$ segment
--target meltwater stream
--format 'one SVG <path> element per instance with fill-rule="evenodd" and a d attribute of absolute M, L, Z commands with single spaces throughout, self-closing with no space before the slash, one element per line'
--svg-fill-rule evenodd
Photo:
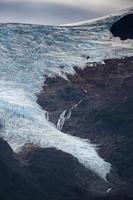
<path fill-rule="evenodd" d="M 73 74 L 74 72 L 73 66 L 85 67 L 87 54 L 91 57 L 90 62 L 97 61 L 101 61 L 106 58 L 110 58 L 133 55 L 132 45 L 132 41 L 121 42 L 119 39 L 110 38 L 110 34 L 108 29 L 110 25 L 117 16 L 101 21 L 91 24 L 74 27 L 56 27 L 32 25 L 14 24 L 1 24 L 0 27 L 0 123 L 2 124 L 2 128 L 0 131 L 0 136 L 7 140 L 14 150 L 17 151 L 20 147 L 26 143 L 32 143 L 44 147 L 53 147 L 73 155 L 75 157 L 85 166 L 94 172 L 106 181 L 106 175 L 110 172 L 111 164 L 105 161 L 97 154 L 96 146 L 87 141 L 77 137 L 71 136 L 60 131 L 51 123 L 48 121 L 47 112 L 43 111 L 40 106 L 36 103 L 37 99 L 36 95 L 40 92 L 46 76 L 55 76 L 57 75 L 66 78 L 66 73 Z"/>

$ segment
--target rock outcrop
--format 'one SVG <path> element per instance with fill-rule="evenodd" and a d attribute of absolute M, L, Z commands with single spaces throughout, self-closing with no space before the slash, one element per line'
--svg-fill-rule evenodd
<path fill-rule="evenodd" d="M 70 155 L 55 149 L 42 149 L 38 147 L 31 144 L 26 145 L 23 149 L 19 154 L 15 154 L 7 143 L 1 139 L 0 140 L 0 199 L 5 200 L 45 200 L 43 199 L 52 200 L 65 200 L 69 199 L 76 200 L 85 200 L 94 199 L 98 196 L 106 196 L 106 192 L 109 187 L 109 183 L 106 183 L 94 174 L 82 166 L 75 158 Z"/>
<path fill-rule="evenodd" d="M 133 39 L 133 14 L 129 14 L 123 17 L 118 21 L 113 24 L 110 30 L 111 30 L 112 33 L 114 35 L 112 36 L 119 37 L 123 40 L 129 39 Z"/>
<path fill-rule="evenodd" d="M 43 149 L 28 143 L 19 154 L 14 153 L 8 144 L 5 140 L 0 139 L 0 199 L 5 200 L 63 200 L 119 200 L 133 200 L 133 194 L 132 190 L 133 186 L 133 136 L 132 132 L 133 126 L 133 108 L 132 104 L 133 100 L 133 57 L 128 58 L 106 60 L 104 64 L 98 63 L 91 67 L 88 63 L 85 69 L 81 69 L 75 68 L 75 76 L 68 76 L 68 81 L 59 77 L 47 78 L 43 89 L 38 96 L 38 102 L 44 110 L 48 110 L 50 119 L 56 125 L 60 115 L 65 110 L 72 110 L 71 117 L 64 122 L 63 131 L 69 134 L 78 136 L 82 138 L 89 139 L 94 143 L 99 144 L 99 152 L 102 157 L 112 163 L 112 170 L 108 177 L 108 182 L 106 182 L 80 164 L 77 159 L 70 155 L 52 148 Z"/>
<path fill-rule="evenodd" d="M 67 200 L 67 199 L 74 200 L 119 200 L 117 199 L 126 200 L 131 200 L 132 198 L 131 193 L 127 194 L 127 189 L 126 184 L 120 185 L 113 188 L 110 184 L 105 182 L 87 169 L 80 164 L 75 158 L 70 155 L 54 149 L 42 149 L 38 147 L 31 144 L 26 145 L 23 149 L 19 154 L 15 154 L 7 143 L 1 139 L 0 140 L 0 198 L 3 200 L 24 200 L 22 199 L 31 200 L 58 200 L 62 199 Z"/>
<path fill-rule="evenodd" d="M 56 125 L 60 115 L 64 110 L 69 110 L 80 101 L 80 104 L 72 110 L 72 115 L 65 123 L 62 131 L 72 135 L 75 135 L 82 138 L 89 139 L 94 143 L 99 144 L 99 152 L 102 157 L 111 162 L 117 175 L 112 173 L 109 178 L 109 182 L 117 184 L 114 186 L 124 183 L 126 189 L 130 191 L 124 193 L 133 195 L 132 191 L 129 190 L 133 185 L 133 136 L 132 132 L 133 128 L 133 108 L 132 104 L 133 100 L 133 57 L 128 58 L 106 60 L 104 64 L 96 64 L 92 67 L 88 63 L 86 68 L 82 70 L 82 69 L 75 68 L 76 72 L 74 76 L 68 76 L 68 81 L 58 77 L 52 78 L 48 78 L 43 89 L 38 97 L 38 102 L 43 108 L 49 112 L 50 120 Z"/>

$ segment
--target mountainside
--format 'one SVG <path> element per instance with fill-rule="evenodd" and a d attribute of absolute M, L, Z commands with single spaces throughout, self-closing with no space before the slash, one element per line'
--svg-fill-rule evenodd
<path fill-rule="evenodd" d="M 15 154 L 6 142 L 0 139 L 0 158 L 1 162 L 0 166 L 1 182 L 0 190 L 1 198 L 6 199 L 46 199 L 63 199 L 96 200 L 100 199 L 111 200 L 119 199 L 124 200 L 129 200 L 133 198 L 132 187 L 133 187 L 132 162 L 133 155 L 132 154 L 132 108 L 131 91 L 132 93 L 133 57 L 113 60 L 106 60 L 104 65 L 100 64 L 96 64 L 93 68 L 88 66 L 84 70 L 76 69 L 76 76 L 68 76 L 69 82 L 59 77 L 47 79 L 46 84 L 38 97 L 38 103 L 43 107 L 49 111 L 49 119 L 56 124 L 65 108 L 68 113 L 72 107 L 71 117 L 64 122 L 63 130 L 67 133 L 75 135 L 82 138 L 89 138 L 93 143 L 97 143 L 99 148 L 99 155 L 112 163 L 112 168 L 110 173 L 107 177 L 108 183 L 100 178 L 94 173 L 81 165 L 75 158 L 68 154 L 50 148 L 46 149 L 42 149 L 32 144 L 28 144 L 23 148 L 19 154 Z"/>
<path fill-rule="evenodd" d="M 133 39 L 133 28 L 132 24 L 133 20 L 133 14 L 129 14 L 125 16 L 116 22 L 112 25 L 111 30 L 112 34 L 116 37 L 120 37 L 123 40 L 129 39 Z"/>
<path fill-rule="evenodd" d="M 132 190 L 133 186 L 133 137 L 132 132 L 133 124 L 132 119 L 133 108 L 132 104 L 133 65 L 133 40 L 129 38 L 123 42 L 119 37 L 113 37 L 110 30 L 115 24 L 123 19 L 125 20 L 125 16 L 131 15 L 132 9 L 128 11 L 93 21 L 79 24 L 59 27 L 31 25 L 17 24 L 0 24 L 0 31 L 0 115 L 0 155 L 0 176 L 2 177 L 0 181 L 0 199 L 4 200 L 27 199 L 37 200 L 41 199 L 54 200 L 116 200 L 114 199 L 128 200 L 133 199 L 133 194 Z M 123 28 L 129 33 L 130 30 Z"/>
<path fill-rule="evenodd" d="M 132 131 L 133 126 L 132 117 L 133 110 L 132 103 L 132 95 L 133 91 L 132 87 L 133 81 L 133 57 L 130 58 L 107 60 L 106 59 L 104 64 L 97 64 L 92 67 L 88 65 L 84 70 L 76 69 L 76 74 L 73 76 L 68 76 L 69 82 L 68 81 L 58 77 L 54 78 L 47 78 L 44 88 L 38 97 L 38 103 L 49 112 L 49 120 L 57 125 L 61 116 L 63 121 L 63 117 L 62 113 L 66 110 L 64 117 L 64 123 L 61 131 L 83 138 L 91 140 L 94 144 L 98 144 L 100 155 L 110 162 L 118 172 L 121 177 L 131 182 L 133 181 L 133 170 L 132 166 L 133 160 L 132 148 L 133 148 L 132 142 L 133 138 Z M 70 118 L 67 118 L 67 114 L 71 109 L 71 114 Z"/>
<path fill-rule="evenodd" d="M 30 199 L 37 200 L 42 200 L 46 199 L 50 200 L 57 199 L 87 199 L 87 190 L 85 187 L 86 182 L 88 183 L 87 179 L 92 179 L 94 175 L 89 174 L 86 169 L 82 169 L 82 166 L 71 156 L 63 153 L 54 149 L 42 149 L 35 147 L 29 147 L 22 152 L 19 156 L 12 152 L 8 144 L 2 140 L 0 140 L 0 151 L 1 149 L 0 158 L 0 174 L 1 178 L 0 185 L 0 198 L 4 200 L 16 200 L 20 199 L 32 200 Z M 84 180 L 80 179 L 81 174 L 83 178 L 84 176 Z M 66 165 L 69 165 L 69 168 L 66 168 Z M 105 187 L 103 190 L 106 190 L 106 185 Z M 91 196 L 91 191 L 89 193 Z"/>

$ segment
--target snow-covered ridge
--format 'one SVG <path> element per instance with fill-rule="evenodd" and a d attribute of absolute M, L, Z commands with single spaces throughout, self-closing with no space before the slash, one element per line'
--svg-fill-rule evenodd
<path fill-rule="evenodd" d="M 70 26 L 87 26 L 91 25 L 91 27 L 94 23 L 94 25 L 98 25 L 104 23 L 104 24 L 107 23 L 108 25 L 111 24 L 117 20 L 118 20 L 125 15 L 132 13 L 133 13 L 133 7 L 125 9 L 124 9 L 120 11 L 117 13 L 112 14 L 108 15 L 98 18 L 84 21 L 73 23 L 67 24 L 63 24 L 59 26 L 67 26 L 65 27 Z"/>
<path fill-rule="evenodd" d="M 3 129 L 0 133 L 10 144 L 13 148 L 15 150 L 26 143 L 33 143 L 43 147 L 54 147 L 63 151 L 71 154 L 77 158 L 81 163 L 96 173 L 105 180 L 107 173 L 109 173 L 111 168 L 111 164 L 105 161 L 98 154 L 96 150 L 96 146 L 85 140 L 65 134 L 59 131 L 53 124 L 49 122 L 46 114 L 36 102 L 37 98 L 36 96 L 40 91 L 46 76 L 55 76 L 57 75 L 66 78 L 66 74 L 75 74 L 73 66 L 83 67 L 82 68 L 86 66 L 87 58 L 88 54 L 90 57 L 90 62 L 102 61 L 102 59 L 133 55 L 133 41 L 128 41 L 122 42 L 118 39 L 114 39 L 110 34 L 107 24 L 99 21 L 99 24 L 89 24 L 88 26 L 70 27 L 57 27 L 33 25 L 11 24 L 1 24 L 0 27 L 0 103 L 0 119 L 3 125 Z"/>

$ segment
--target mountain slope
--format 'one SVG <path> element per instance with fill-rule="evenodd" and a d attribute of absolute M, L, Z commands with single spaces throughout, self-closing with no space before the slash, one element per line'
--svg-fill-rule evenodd
<path fill-rule="evenodd" d="M 108 179 L 111 184 L 114 184 L 114 188 L 121 184 L 127 184 L 127 188 L 132 188 L 133 184 L 133 146 L 133 139 L 132 130 L 133 126 L 132 117 L 133 109 L 132 104 L 133 92 L 132 88 L 133 78 L 133 57 L 129 57 L 131 58 L 105 60 L 104 64 L 96 64 L 92 67 L 88 65 L 85 69 L 75 69 L 77 73 L 73 76 L 68 76 L 69 82 L 58 77 L 54 78 L 48 78 L 44 87 L 38 98 L 38 103 L 49 112 L 49 118 L 53 123 L 57 124 L 65 109 L 67 114 L 71 109 L 71 114 L 70 118 L 66 119 L 62 128 L 62 131 L 85 139 L 90 139 L 94 143 L 99 144 L 99 155 L 104 158 L 112 164 L 112 172 L 109 174 Z M 131 190 L 129 194 L 132 194 Z"/>
<path fill-rule="evenodd" d="M 129 14 L 123 17 L 112 25 L 111 29 L 110 29 L 112 33 L 115 37 L 119 37 L 123 40 L 129 39 L 133 39 L 133 29 L 132 25 L 133 19 L 133 14 Z"/>
<path fill-rule="evenodd" d="M 99 194 L 100 196 L 106 194 L 106 191 L 109 186 L 102 180 L 82 166 L 77 160 L 70 155 L 54 149 L 42 149 L 38 147 L 34 147 L 31 145 L 27 145 L 19 155 L 15 154 L 6 142 L 0 139 L 0 174 L 1 178 L 0 183 L 0 198 L 4 200 L 18 200 L 16 199 L 37 200 L 35 199 L 41 200 L 45 199 L 52 200 L 66 199 L 81 200 L 88 200 L 88 196 L 92 199 Z M 97 194 L 94 193 L 97 189 Z"/>
<path fill-rule="evenodd" d="M 2 167 L 0 172 L 3 178 L 1 184 L 1 193 L 5 199 L 10 197 L 18 199 L 19 193 L 22 199 L 30 199 L 32 193 L 36 199 L 41 199 L 45 197 L 48 199 L 87 199 L 90 197 L 95 200 L 101 198 L 109 199 L 118 198 L 128 199 L 132 198 L 132 139 L 132 72 L 133 40 L 120 41 L 120 38 L 115 38 L 111 35 L 110 26 L 124 14 L 122 14 L 111 16 L 78 26 L 66 27 L 57 27 L 19 24 L 0 24 L 0 129 L 0 136 L 7 141 L 13 150 L 7 145 L 2 146 L 1 157 Z M 28 148 L 22 148 L 28 143 Z M 20 152 L 18 155 L 12 151 Z M 66 173 L 69 177 L 67 182 Z M 49 179 L 52 181 L 48 184 Z M 128 132 L 127 136 L 124 132 Z"/>

